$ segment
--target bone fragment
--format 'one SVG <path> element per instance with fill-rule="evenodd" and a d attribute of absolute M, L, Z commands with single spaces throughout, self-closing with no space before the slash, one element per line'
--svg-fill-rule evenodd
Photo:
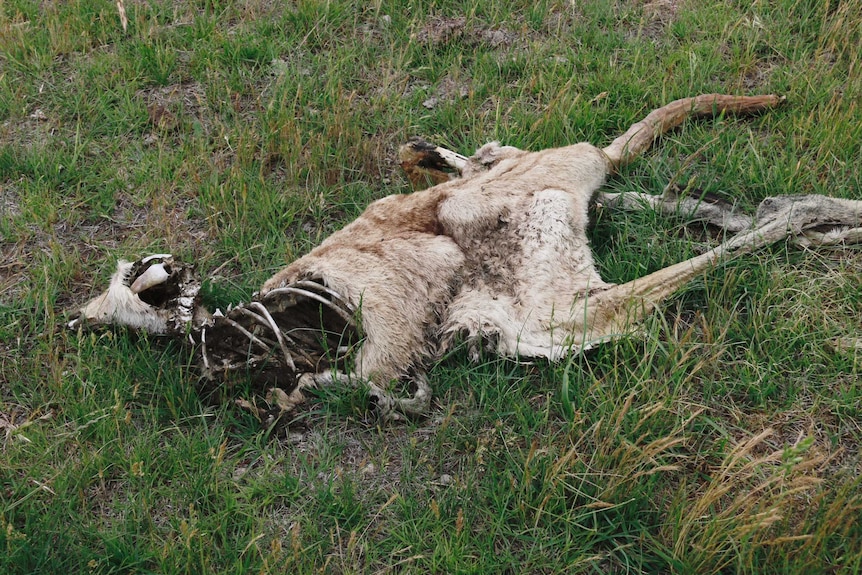
<path fill-rule="evenodd" d="M 169 275 L 163 263 L 152 264 L 146 271 L 137 278 L 135 280 L 129 288 L 132 293 L 138 294 L 150 288 L 163 283 L 168 279 Z"/>

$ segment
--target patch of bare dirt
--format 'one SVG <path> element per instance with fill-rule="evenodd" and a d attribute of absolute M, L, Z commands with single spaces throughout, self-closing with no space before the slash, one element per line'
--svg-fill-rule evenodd
<path fill-rule="evenodd" d="M 25 149 L 45 147 L 58 132 L 57 124 L 40 108 L 33 108 L 26 117 L 4 121 L 0 126 L 0 141 L 14 143 L 16 147 Z"/>
<path fill-rule="evenodd" d="M 0 183 L 0 218 L 5 219 L 10 219 L 20 215 L 20 199 L 16 187 L 14 183 Z"/>
<path fill-rule="evenodd" d="M 156 86 L 138 90 L 135 95 L 145 103 L 150 124 L 154 129 L 154 133 L 145 136 L 145 141 L 156 138 L 156 133 L 170 133 L 178 131 L 182 126 L 195 123 L 206 133 L 210 132 L 212 127 L 211 118 L 218 116 L 209 109 L 211 105 L 203 86 L 197 82 L 182 82 L 164 86 Z M 247 117 L 260 110 L 260 94 L 267 79 L 262 79 L 256 94 L 246 95 L 234 92 L 228 95 L 230 105 L 237 114 Z"/>
<path fill-rule="evenodd" d="M 777 66 L 773 62 L 761 60 L 757 60 L 754 65 L 743 72 L 741 80 L 741 84 L 745 88 L 747 92 L 758 93 L 764 90 L 769 90 L 773 72 Z"/>
<path fill-rule="evenodd" d="M 427 99 L 423 101 L 422 105 L 427 109 L 432 109 L 441 103 L 451 103 L 463 99 L 468 98 L 471 92 L 471 82 L 459 79 L 455 79 L 450 75 L 448 75 L 436 85 Z"/>
<path fill-rule="evenodd" d="M 681 0 L 652 0 L 642 5 L 642 18 L 640 24 L 637 29 L 631 30 L 628 35 L 631 38 L 646 38 L 654 42 L 661 42 L 667 35 L 667 31 L 676 19 L 679 10 L 682 3 Z"/>
<path fill-rule="evenodd" d="M 146 205 L 136 205 L 127 194 L 118 196 L 112 215 L 89 221 L 74 221 L 61 218 L 48 230 L 33 226 L 21 231 L 17 239 L 0 238 L 0 301 L 7 303 L 19 301 L 31 287 L 40 271 L 39 262 L 47 258 L 59 257 L 77 262 L 79 277 L 57 295 L 56 304 L 59 309 L 69 309 L 82 303 L 103 287 L 94 271 L 105 265 L 113 266 L 113 262 L 105 262 L 105 252 L 115 252 L 125 245 L 126 249 L 145 251 L 157 243 L 170 250 L 179 250 L 207 246 L 208 232 L 205 222 L 189 219 L 188 214 L 193 200 L 182 198 L 175 194 L 170 201 L 153 201 Z M 138 255 L 130 252 L 129 257 Z"/>
<path fill-rule="evenodd" d="M 424 45 L 438 45 L 448 43 L 454 39 L 462 37 L 465 32 L 466 21 L 466 17 L 437 17 L 432 19 L 423 26 L 415 33 L 414 37 L 417 42 Z"/>
<path fill-rule="evenodd" d="M 8 304 L 17 300 L 21 297 L 26 286 L 27 273 L 30 267 L 27 262 L 32 261 L 31 247 L 24 243 L 1 242 L 0 247 L 3 255 L 0 261 L 0 291 L 3 295 L 0 303 Z"/>
<path fill-rule="evenodd" d="M 816 417 L 809 413 L 792 411 L 769 414 L 756 412 L 741 415 L 742 428 L 756 432 L 762 429 L 770 429 L 771 433 L 753 453 L 762 456 L 767 455 L 770 451 L 785 450 L 790 458 L 794 452 L 799 451 L 799 455 L 794 456 L 819 461 L 818 471 L 827 476 L 843 471 L 862 472 L 862 461 L 856 439 L 860 430 L 854 421 L 852 428 L 841 422 L 837 416 L 826 408 L 817 409 Z M 811 442 L 807 447 L 803 447 L 807 442 Z"/>
<path fill-rule="evenodd" d="M 434 17 L 427 22 L 412 35 L 419 44 L 436 47 L 445 45 L 457 40 L 462 42 L 468 46 L 487 46 L 493 48 L 502 48 L 511 46 L 522 39 L 520 34 L 509 29 L 484 27 L 479 24 L 468 24 L 466 17 Z"/>
<path fill-rule="evenodd" d="M 196 82 L 190 82 L 158 87 L 151 87 L 137 91 L 136 95 L 145 102 L 150 123 L 155 128 L 161 131 L 170 132 L 177 129 L 183 121 L 194 121 L 206 123 L 206 114 L 202 113 L 206 107 L 206 96 L 203 86 Z M 153 135 L 147 135 L 144 140 L 154 137 Z"/>
<path fill-rule="evenodd" d="M 164 243 L 169 249 L 179 249 L 191 246 L 205 246 L 208 239 L 208 227 L 203 220 L 189 218 L 189 213 L 196 201 L 171 190 L 167 190 L 160 196 L 153 199 L 146 205 L 136 205 L 127 194 L 117 198 L 113 215 L 96 223 L 94 232 L 99 238 L 99 245 L 106 245 L 104 237 L 119 237 L 123 241 L 108 245 L 114 247 L 121 245 L 138 244 L 144 246 L 157 242 Z"/>
<path fill-rule="evenodd" d="M 445 488 L 452 483 L 458 472 L 458 454 L 454 454 L 448 461 L 428 461 L 423 453 L 414 464 L 417 476 L 415 484 L 404 486 L 405 446 L 423 444 L 434 439 L 443 421 L 442 417 L 429 418 L 419 427 L 413 429 L 403 426 L 390 426 L 382 433 L 370 433 L 368 428 L 350 420 L 334 425 L 327 424 L 323 416 L 311 416 L 302 429 L 294 422 L 280 442 L 291 453 L 290 461 L 295 462 L 296 468 L 284 467 L 283 473 L 304 478 L 306 482 L 329 484 L 342 477 L 348 477 L 359 486 L 362 492 L 405 490 L 412 492 L 433 491 Z M 232 481 L 242 481 L 274 472 L 267 462 L 255 456 L 239 462 L 231 474 Z M 304 472 L 310 467 L 319 469 L 316 475 L 309 476 Z"/>

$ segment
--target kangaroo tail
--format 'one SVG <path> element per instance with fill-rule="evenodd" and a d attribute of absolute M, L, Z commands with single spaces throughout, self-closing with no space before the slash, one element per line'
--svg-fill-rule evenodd
<path fill-rule="evenodd" d="M 651 112 L 642 120 L 632 125 L 625 133 L 618 137 L 608 146 L 603 149 L 610 161 L 609 171 L 612 173 L 633 160 L 647 150 L 658 137 L 677 126 L 690 117 L 712 116 L 724 113 L 729 113 L 742 115 L 755 113 L 778 106 L 787 99 L 783 96 L 773 95 L 750 96 L 752 97 L 715 94 L 706 94 L 698 96 L 680 99 L 672 102 Z"/>

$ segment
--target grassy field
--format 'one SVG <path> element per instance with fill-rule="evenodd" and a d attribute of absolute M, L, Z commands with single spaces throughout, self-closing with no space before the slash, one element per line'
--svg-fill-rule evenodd
<path fill-rule="evenodd" d="M 787 105 L 757 118 L 721 118 L 687 124 L 607 184 L 610 189 L 660 192 L 669 182 L 707 190 L 752 209 L 767 195 L 814 192 L 862 200 L 862 4 L 855 0 L 655 1 L 312 1 L 126 1 L 129 28 L 124 32 L 114 1 L 3 1 L 0 13 L 0 573 L 857 573 L 862 571 L 862 349 L 842 344 L 862 336 L 862 248 L 805 251 L 787 243 L 717 267 L 667 303 L 637 334 L 557 365 L 519 365 L 489 356 L 472 365 L 463 351 L 452 352 L 430 371 L 436 400 L 426 420 L 381 426 L 366 409 L 361 390 L 330 389 L 305 408 L 284 437 L 267 432 L 229 400 L 202 396 L 187 349 L 125 332 L 75 333 L 63 329 L 65 314 L 104 287 L 117 259 L 167 251 L 199 265 L 211 306 L 246 299 L 272 273 L 346 223 L 374 198 L 411 191 L 394 158 L 398 145 L 416 134 L 467 154 L 488 140 L 535 150 L 584 140 L 603 146 L 656 106 L 696 93 L 785 94 Z M 606 280 L 624 282 L 700 252 L 716 238 L 663 216 L 600 212 L 590 233 Z"/>

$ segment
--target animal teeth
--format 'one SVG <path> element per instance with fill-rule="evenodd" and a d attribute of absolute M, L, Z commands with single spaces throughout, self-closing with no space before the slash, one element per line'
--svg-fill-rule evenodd
<path fill-rule="evenodd" d="M 132 283 L 130 289 L 133 293 L 138 294 L 154 286 L 165 282 L 168 278 L 169 274 L 165 269 L 164 264 L 159 263 L 151 266 Z"/>

